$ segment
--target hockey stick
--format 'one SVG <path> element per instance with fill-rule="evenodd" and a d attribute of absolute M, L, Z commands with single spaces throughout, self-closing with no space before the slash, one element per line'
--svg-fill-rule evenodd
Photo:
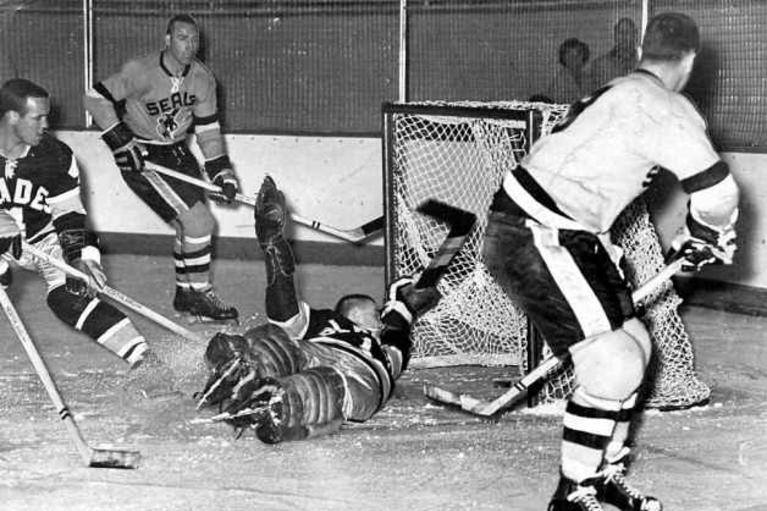
<path fill-rule="evenodd" d="M 421 275 L 414 286 L 418 288 L 425 288 L 434 286 L 447 269 L 450 263 L 462 246 L 467 236 L 476 223 L 476 215 L 472 213 L 441 202 L 431 198 L 419 206 L 416 210 L 421 213 L 446 222 L 451 227 L 446 238 Z"/>
<path fill-rule="evenodd" d="M 465 394 L 460 394 L 432 385 L 424 385 L 424 392 L 427 397 L 438 402 L 458 406 L 462 409 L 473 414 L 483 416 L 492 416 L 500 410 L 509 406 L 525 395 L 529 387 L 543 378 L 563 361 L 553 355 L 543 360 L 540 364 L 519 380 L 506 392 L 492 401 L 484 401 Z M 683 259 L 677 259 L 666 266 L 659 272 L 651 278 L 632 294 L 632 300 L 636 303 L 640 302 L 653 292 L 658 286 L 672 277 L 687 262 Z"/>
<path fill-rule="evenodd" d="M 42 382 L 60 417 L 64 422 L 71 437 L 84 463 L 89 467 L 102 468 L 124 468 L 128 469 L 137 468 L 140 460 L 140 453 L 136 451 L 97 448 L 92 448 L 85 442 L 77 425 L 70 411 L 64 402 L 48 369 L 4 288 L 0 287 L 0 304 L 18 338 L 25 350 L 37 374 Z"/>
<path fill-rule="evenodd" d="M 162 326 L 175 333 L 190 340 L 203 343 L 207 341 L 202 336 L 172 321 L 133 299 L 114 289 L 105 285 L 99 291 L 99 293 L 127 307 Z M 90 280 L 86 274 L 64 262 L 29 244 L 23 243 L 23 250 L 27 251 L 36 257 L 74 277 L 86 281 Z"/>
<path fill-rule="evenodd" d="M 290 218 L 297 223 L 353 243 L 359 243 L 382 230 L 384 225 L 384 216 L 379 217 L 358 227 L 350 229 L 342 229 L 321 223 L 316 220 L 311 220 L 294 213 L 290 213 Z M 196 178 L 148 161 L 144 165 L 148 169 L 216 193 L 222 194 L 222 188 L 205 180 Z M 235 195 L 235 201 L 254 207 L 257 199 L 239 193 Z"/>

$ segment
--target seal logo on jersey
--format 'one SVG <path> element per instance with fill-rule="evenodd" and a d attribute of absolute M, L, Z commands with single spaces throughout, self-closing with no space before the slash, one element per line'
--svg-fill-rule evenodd
<path fill-rule="evenodd" d="M 169 112 L 164 113 L 158 117 L 156 130 L 161 137 L 167 140 L 173 140 L 175 131 L 179 128 L 179 124 L 176 119 L 176 115 L 179 113 L 179 109 L 177 108 Z"/>
<path fill-rule="evenodd" d="M 147 113 L 151 116 L 157 116 L 157 123 L 155 129 L 159 136 L 166 140 L 172 141 L 176 139 L 179 134 L 179 129 L 185 129 L 188 123 L 186 123 L 191 115 L 190 109 L 197 101 L 196 95 L 185 92 L 175 92 L 168 97 L 157 101 L 153 101 L 146 103 Z"/>

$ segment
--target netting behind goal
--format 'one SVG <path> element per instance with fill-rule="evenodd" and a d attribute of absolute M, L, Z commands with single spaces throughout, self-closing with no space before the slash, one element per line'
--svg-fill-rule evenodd
<path fill-rule="evenodd" d="M 417 272 L 425 267 L 447 235 L 449 227 L 443 223 L 417 213 L 415 208 L 427 199 L 438 199 L 477 214 L 477 224 L 438 285 L 443 298 L 435 309 L 423 315 L 414 326 L 413 364 L 421 367 L 471 364 L 520 366 L 526 372 L 537 361 L 534 355 L 540 348 L 529 328 L 525 314 L 513 304 L 489 274 L 482 260 L 481 250 L 489 204 L 506 171 L 515 167 L 536 138 L 549 131 L 566 112 L 567 106 L 520 102 L 458 103 L 429 102 L 384 105 L 385 200 L 386 204 L 387 280 Z M 711 390 L 696 377 L 691 342 L 676 309 L 681 302 L 670 281 L 647 299 L 644 319 L 654 339 L 657 352 L 651 366 L 646 405 L 658 408 L 683 408 L 707 400 Z M 630 279 L 638 286 L 663 267 L 662 248 L 644 203 L 641 199 L 629 207 L 616 224 L 612 237 L 624 249 L 630 266 Z M 564 398 L 573 390 L 572 368 L 564 365 L 553 372 L 535 398 L 536 403 Z"/>

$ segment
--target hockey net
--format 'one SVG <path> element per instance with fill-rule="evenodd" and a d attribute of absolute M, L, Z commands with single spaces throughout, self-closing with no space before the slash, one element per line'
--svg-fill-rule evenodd
<path fill-rule="evenodd" d="M 481 251 L 489 204 L 506 171 L 515 167 L 528 150 L 534 139 L 548 132 L 567 111 L 567 106 L 512 101 L 487 103 L 469 102 L 438 102 L 387 104 L 384 108 L 384 156 L 387 256 L 387 279 L 416 273 L 425 267 L 447 235 L 450 226 L 415 212 L 417 206 L 427 199 L 438 199 L 477 214 L 477 223 L 437 286 L 444 297 L 435 308 L 421 317 L 414 326 L 413 365 L 423 367 L 458 365 L 515 365 L 525 373 L 546 353 L 528 325 L 526 315 L 515 306 L 489 274 L 482 260 Z M 696 376 L 691 341 L 677 310 L 681 300 L 668 281 L 645 300 L 644 320 L 653 338 L 656 350 L 649 372 L 645 406 L 662 409 L 685 408 L 708 400 L 710 389 Z M 629 278 L 637 287 L 664 267 L 662 247 L 642 198 L 628 208 L 616 223 L 612 234 L 616 243 L 623 248 L 629 263 Z M 569 395 L 574 385 L 571 367 L 565 364 L 554 370 L 532 400 L 536 403 L 557 401 Z"/>

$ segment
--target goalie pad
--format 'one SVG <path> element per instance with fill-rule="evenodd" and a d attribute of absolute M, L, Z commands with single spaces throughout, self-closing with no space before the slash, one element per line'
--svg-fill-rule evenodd
<path fill-rule="evenodd" d="M 338 430 L 344 420 L 342 409 L 346 393 L 345 380 L 338 370 L 328 367 L 317 367 L 283 378 L 275 379 L 269 378 L 249 383 L 241 399 L 232 402 L 226 412 L 233 418 L 225 420 L 241 432 L 248 428 L 255 429 L 256 436 L 262 441 L 269 444 L 306 439 Z"/>
<path fill-rule="evenodd" d="M 196 394 L 201 400 L 197 406 L 214 405 L 224 406 L 228 401 L 237 400 L 248 383 L 262 378 L 286 376 L 299 370 L 303 362 L 303 355 L 298 346 L 282 329 L 274 325 L 266 324 L 246 331 L 245 336 L 218 333 L 211 339 L 205 352 L 204 359 L 210 373 L 203 390 Z"/>

